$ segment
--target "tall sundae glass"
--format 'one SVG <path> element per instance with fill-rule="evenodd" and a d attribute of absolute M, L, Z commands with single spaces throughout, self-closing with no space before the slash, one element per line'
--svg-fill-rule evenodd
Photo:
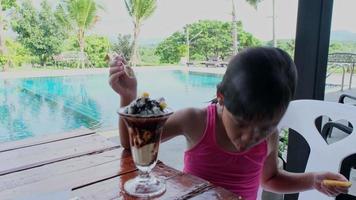
<path fill-rule="evenodd" d="M 163 126 L 168 118 L 173 112 L 167 108 L 164 99 L 156 100 L 151 100 L 148 96 L 148 94 L 145 94 L 141 97 L 134 101 L 129 105 L 119 110 L 119 114 L 127 126 L 129 135 L 132 158 L 139 171 L 139 175 L 136 177 L 128 181 L 124 185 L 124 189 L 129 195 L 144 198 L 158 196 L 165 192 L 165 185 L 163 181 L 156 178 L 150 173 L 156 164 L 159 147 Z"/>

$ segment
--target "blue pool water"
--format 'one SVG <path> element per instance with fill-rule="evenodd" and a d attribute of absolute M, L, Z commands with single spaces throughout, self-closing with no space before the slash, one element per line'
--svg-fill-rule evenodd
<path fill-rule="evenodd" d="M 108 129 L 117 127 L 117 121 L 118 117 L 116 111 L 119 105 L 119 96 L 109 87 L 107 75 L 88 75 L 82 76 L 52 77 L 0 80 L 0 142 L 12 141 L 35 136 L 60 133 L 83 127 L 94 129 Z M 165 97 L 169 106 L 175 110 L 186 107 L 193 106 L 203 107 L 215 96 L 216 88 L 216 84 L 221 81 L 222 76 L 180 71 L 169 71 L 141 70 L 136 73 L 138 78 L 139 92 L 148 91 L 152 97 Z"/>

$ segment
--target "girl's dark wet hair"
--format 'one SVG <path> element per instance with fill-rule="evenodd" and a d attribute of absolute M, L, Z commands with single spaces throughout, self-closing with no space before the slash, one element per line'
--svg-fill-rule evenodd
<path fill-rule="evenodd" d="M 284 51 L 277 48 L 259 47 L 257 48 L 250 48 L 243 51 L 238 54 L 229 62 L 228 67 L 221 83 L 217 86 L 217 90 L 224 96 L 224 106 L 235 116 L 247 121 L 266 119 L 272 119 L 276 116 L 281 116 L 285 111 L 293 97 L 296 89 L 297 73 L 295 65 L 290 56 Z"/>

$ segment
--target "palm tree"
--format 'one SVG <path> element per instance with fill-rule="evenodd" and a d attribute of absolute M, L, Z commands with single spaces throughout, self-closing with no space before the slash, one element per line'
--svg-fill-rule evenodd
<path fill-rule="evenodd" d="M 97 11 L 102 8 L 95 0 L 64 0 L 64 5 L 60 5 L 57 10 L 57 17 L 62 24 L 66 25 L 69 30 L 75 30 L 77 37 L 79 45 L 80 53 L 80 57 L 82 68 L 84 64 L 84 60 L 85 39 L 85 31 L 93 27 L 98 20 Z"/>
<path fill-rule="evenodd" d="M 134 27 L 132 51 L 130 62 L 132 66 L 136 66 L 138 59 L 139 55 L 138 54 L 138 38 L 142 24 L 142 22 L 151 16 L 154 12 L 156 8 L 156 0 L 124 0 L 125 2 L 126 7 L 130 16 L 131 16 Z"/>
<path fill-rule="evenodd" d="M 232 0 L 232 27 L 233 45 L 233 51 L 234 55 L 237 54 L 238 50 L 237 43 L 238 37 L 237 24 L 236 9 L 235 0 Z M 263 0 L 244 0 L 248 3 L 256 9 L 257 9 L 257 5 Z"/>

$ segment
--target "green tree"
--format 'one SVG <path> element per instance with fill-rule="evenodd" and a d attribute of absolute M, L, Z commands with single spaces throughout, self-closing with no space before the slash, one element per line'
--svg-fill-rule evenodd
<path fill-rule="evenodd" d="M 16 0 L 1 0 L 0 5 L 0 54 L 2 57 L 2 61 L 3 61 L 2 65 L 3 67 L 3 71 L 7 71 L 9 66 L 9 59 L 7 59 L 7 55 L 8 51 L 5 43 L 6 39 L 4 33 L 5 28 L 6 24 L 6 20 L 5 20 L 3 12 L 12 8 L 16 7 Z"/>
<path fill-rule="evenodd" d="M 294 39 L 292 40 L 279 40 L 275 41 L 277 42 L 277 47 L 284 50 L 285 51 L 293 58 L 294 57 L 295 47 L 295 41 Z"/>
<path fill-rule="evenodd" d="M 160 58 L 160 62 L 163 63 L 177 63 L 184 54 L 184 52 L 182 49 L 186 48 L 185 41 L 185 35 L 181 32 L 175 32 L 170 36 L 160 43 L 156 49 L 155 54 L 159 56 Z"/>
<path fill-rule="evenodd" d="M 195 40 L 191 45 L 191 50 L 190 52 L 193 56 L 194 54 L 203 55 L 207 61 L 211 56 L 216 57 L 224 58 L 231 53 L 231 43 L 232 45 L 231 36 L 231 24 L 227 22 L 215 21 L 201 21 L 190 25 L 190 30 L 192 34 L 202 31 L 201 33 Z"/>
<path fill-rule="evenodd" d="M 132 42 L 131 35 L 125 35 L 119 34 L 117 38 L 117 42 L 112 45 L 112 50 L 119 54 L 123 55 L 126 61 L 130 61 L 132 52 L 132 47 L 133 43 Z"/>
<path fill-rule="evenodd" d="M 21 66 L 21 65 L 26 63 L 30 63 L 32 60 L 31 52 L 27 49 L 20 43 L 11 39 L 7 38 L 9 39 L 6 39 L 6 46 L 8 49 L 8 57 L 11 62 L 14 66 Z"/>
<path fill-rule="evenodd" d="M 62 0 L 62 3 L 58 6 L 56 16 L 63 25 L 70 30 L 74 30 L 76 33 L 79 45 L 79 48 L 81 55 L 84 55 L 85 45 L 85 32 L 91 28 L 95 25 L 99 18 L 97 14 L 98 10 L 102 8 L 95 0 Z M 82 66 L 84 66 L 84 61 L 82 61 Z"/>
<path fill-rule="evenodd" d="M 239 44 L 240 42 L 239 50 L 241 50 L 248 47 L 252 47 L 259 46 L 261 45 L 261 41 L 259 40 L 250 33 L 245 31 L 241 29 L 239 32 Z"/>
<path fill-rule="evenodd" d="M 231 29 L 231 23 L 227 22 L 207 20 L 203 20 L 192 24 L 186 25 L 185 29 L 189 26 L 189 34 L 196 36 L 190 45 L 190 54 L 193 59 L 203 59 L 207 60 L 212 57 L 217 57 L 221 59 L 225 59 L 233 54 L 232 44 Z M 182 32 L 175 32 L 174 34 L 159 44 L 156 50 L 156 54 L 160 56 L 160 62 L 175 63 L 179 61 L 180 57 L 184 56 L 186 49 L 185 34 Z M 251 34 L 243 31 L 241 21 L 238 24 L 239 33 L 240 49 L 247 47 L 260 45 L 260 41 Z"/>
<path fill-rule="evenodd" d="M 155 52 L 156 48 L 151 46 L 146 46 L 144 47 L 140 47 L 140 52 L 141 60 L 140 65 L 151 66 L 156 66 L 160 64 L 159 57 L 160 56 L 155 55 Z"/>
<path fill-rule="evenodd" d="M 330 44 L 329 49 L 329 53 L 356 53 L 356 42 L 352 41 L 331 41 Z"/>
<path fill-rule="evenodd" d="M 131 16 L 134 27 L 133 40 L 132 54 L 131 57 L 130 62 L 132 66 L 136 66 L 137 63 L 139 59 L 138 44 L 138 39 L 140 31 L 143 21 L 150 17 L 154 12 L 156 8 L 156 0 L 125 0 L 125 4 L 129 14 Z"/>
<path fill-rule="evenodd" d="M 108 53 L 110 48 L 110 43 L 107 37 L 95 35 L 85 36 L 85 51 L 89 58 L 90 63 L 94 66 L 97 67 L 105 67 L 107 66 L 107 62 L 105 61 L 105 57 Z M 74 36 L 70 36 L 64 43 L 63 50 L 66 51 L 79 51 L 80 48 L 79 43 L 76 37 Z"/>
<path fill-rule="evenodd" d="M 41 65 L 44 66 L 52 57 L 54 55 L 60 52 L 61 47 L 63 39 L 65 35 L 65 30 L 59 23 L 54 16 L 54 13 L 46 0 L 42 1 L 41 5 L 41 9 L 38 13 L 30 1 L 26 0 L 21 5 L 12 23 L 13 30 L 18 34 L 18 39 L 33 55 L 38 57 Z"/>
<path fill-rule="evenodd" d="M 294 57 L 295 45 L 295 40 L 290 39 L 286 39 L 284 40 L 278 40 L 276 41 L 277 45 L 277 47 L 287 52 L 292 58 Z M 266 46 L 274 46 L 274 42 L 273 40 L 268 42 L 267 41 Z"/>
<path fill-rule="evenodd" d="M 105 61 L 105 57 L 108 53 L 110 48 L 110 43 L 107 37 L 100 36 L 94 35 L 90 35 L 85 38 L 86 45 L 85 50 L 88 56 L 91 63 L 96 67 L 107 67 L 107 62 Z"/>

